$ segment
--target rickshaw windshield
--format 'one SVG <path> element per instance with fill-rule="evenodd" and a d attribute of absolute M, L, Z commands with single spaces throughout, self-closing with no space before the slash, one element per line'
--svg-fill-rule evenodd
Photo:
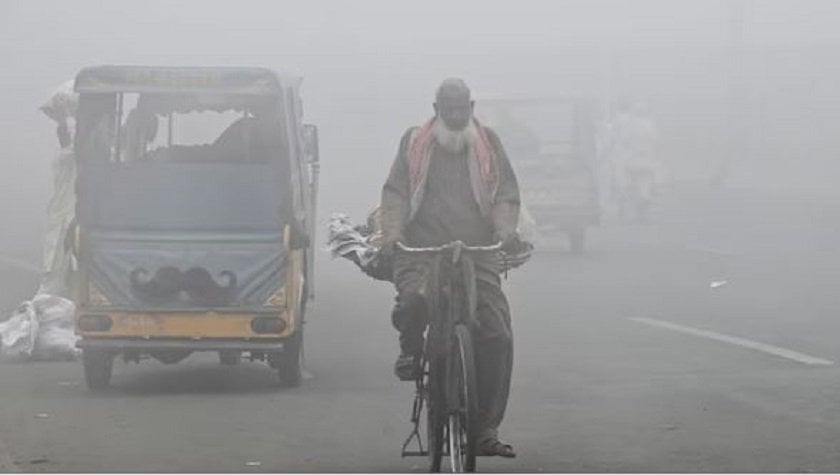
<path fill-rule="evenodd" d="M 279 97 L 238 94 L 83 94 L 80 103 L 80 124 L 76 143 L 79 160 L 79 220 L 90 227 L 123 230 L 192 230 L 237 231 L 282 229 L 291 213 L 290 158 L 288 134 Z"/>
<path fill-rule="evenodd" d="M 95 160 L 122 163 L 137 161 L 168 161 L 204 163 L 210 161 L 266 161 L 276 158 L 276 151 L 284 145 L 284 120 L 278 109 L 279 98 L 249 95 L 209 94 L 197 95 L 117 93 L 107 101 L 105 97 L 89 97 L 87 101 L 88 125 L 81 139 L 85 146 L 84 155 Z"/>

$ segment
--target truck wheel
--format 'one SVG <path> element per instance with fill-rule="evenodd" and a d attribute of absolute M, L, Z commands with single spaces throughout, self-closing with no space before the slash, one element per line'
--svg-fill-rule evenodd
<path fill-rule="evenodd" d="M 284 342 L 284 347 L 283 351 L 270 355 L 269 360 L 270 365 L 277 370 L 280 381 L 284 386 L 291 387 L 295 387 L 299 385 L 302 379 L 301 356 L 301 350 L 303 338 L 303 332 L 302 328 Z"/>
<path fill-rule="evenodd" d="M 573 254 L 579 255 L 583 253 L 585 249 L 585 244 L 586 232 L 585 228 L 575 228 L 577 229 L 572 229 L 569 233 L 570 249 Z"/>
<path fill-rule="evenodd" d="M 114 354 L 100 350 L 84 349 L 82 356 L 85 380 L 89 389 L 93 391 L 100 391 L 106 389 L 109 385 L 112 373 Z"/>

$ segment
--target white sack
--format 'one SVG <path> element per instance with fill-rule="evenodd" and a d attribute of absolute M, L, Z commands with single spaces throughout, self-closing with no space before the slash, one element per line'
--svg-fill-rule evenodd
<path fill-rule="evenodd" d="M 11 318 L 0 324 L 0 359 L 5 360 L 18 360 L 30 358 L 34 350 L 38 329 L 38 321 L 35 309 L 31 302 L 27 301 L 20 305 L 15 311 Z"/>

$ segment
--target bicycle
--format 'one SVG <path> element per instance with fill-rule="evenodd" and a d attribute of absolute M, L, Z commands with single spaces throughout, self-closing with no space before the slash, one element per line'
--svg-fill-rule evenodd
<path fill-rule="evenodd" d="M 415 427 L 402 446 L 402 456 L 429 456 L 430 472 L 440 472 L 444 455 L 449 457 L 451 471 L 456 472 L 474 472 L 476 467 L 478 408 L 477 381 L 471 331 L 476 322 L 477 297 L 474 254 L 500 253 L 502 243 L 486 246 L 468 246 L 459 240 L 436 247 L 412 248 L 397 242 L 398 249 L 403 252 L 431 254 L 431 271 L 429 275 L 427 302 L 429 311 L 424 349 L 420 360 L 411 420 Z M 425 449 L 420 434 L 420 426 L 424 409 L 426 413 L 426 425 L 427 445 Z M 417 442 L 419 450 L 407 450 L 413 440 Z M 445 258 L 449 259 L 444 275 L 440 274 Z"/>

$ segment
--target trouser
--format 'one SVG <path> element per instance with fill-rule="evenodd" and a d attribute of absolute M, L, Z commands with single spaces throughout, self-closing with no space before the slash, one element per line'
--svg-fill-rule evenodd
<path fill-rule="evenodd" d="M 474 345 L 478 392 L 479 414 L 479 441 L 489 438 L 497 438 L 498 429 L 504 416 L 509 394 L 513 357 L 513 345 L 509 306 L 501 287 L 501 281 L 495 265 L 477 260 L 475 267 L 477 298 L 476 325 L 472 333 Z M 391 321 L 400 334 L 400 346 L 403 353 L 418 355 L 423 351 L 423 335 L 428 319 L 426 299 L 428 295 L 427 282 L 432 269 L 431 257 L 399 253 L 395 256 L 394 269 L 394 282 L 398 292 Z"/>

